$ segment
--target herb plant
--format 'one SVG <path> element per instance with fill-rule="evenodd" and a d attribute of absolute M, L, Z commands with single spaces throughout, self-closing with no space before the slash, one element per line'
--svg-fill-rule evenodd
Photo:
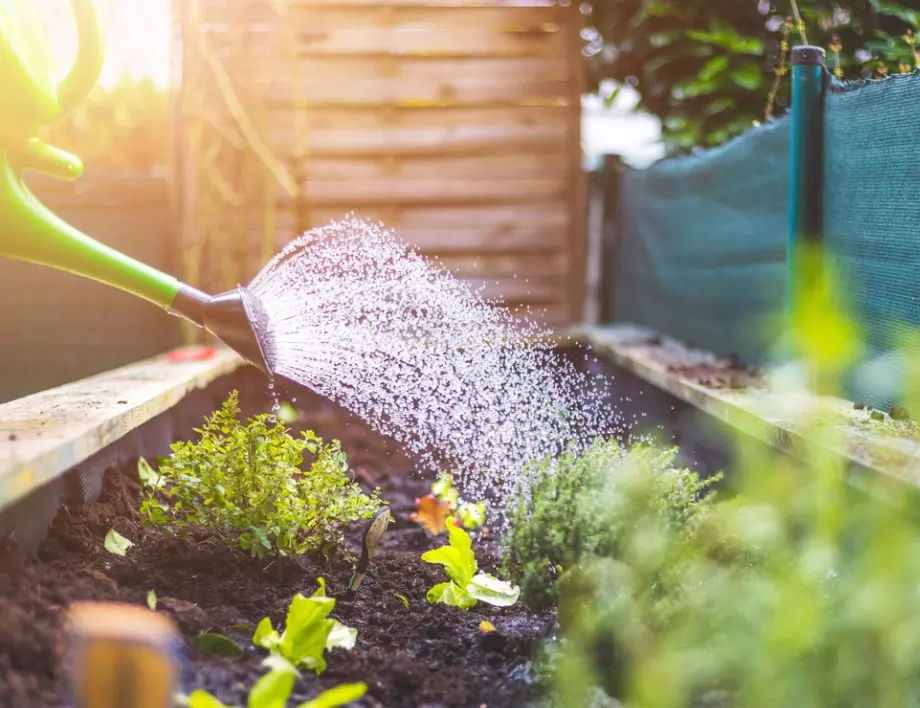
<path fill-rule="evenodd" d="M 299 674 L 295 667 L 282 659 L 272 658 L 265 661 L 272 669 L 260 678 L 248 693 L 247 708 L 286 708 L 296 680 Z M 313 699 L 300 704 L 295 708 L 335 708 L 346 705 L 361 698 L 366 694 L 367 686 L 363 682 L 340 685 L 323 692 Z M 203 690 L 195 690 L 184 702 L 188 708 L 236 708 L 225 704 L 209 693 Z"/>
<path fill-rule="evenodd" d="M 450 579 L 431 588 L 426 595 L 430 603 L 441 603 L 456 606 L 463 610 L 471 608 L 479 601 L 502 607 L 512 606 L 517 600 L 520 593 L 518 588 L 491 575 L 479 571 L 469 535 L 461 528 L 452 524 L 448 528 L 450 545 L 429 551 L 422 555 L 422 561 L 443 565 Z"/>
<path fill-rule="evenodd" d="M 298 593 L 293 599 L 288 610 L 284 631 L 280 633 L 274 629 L 268 617 L 263 618 L 258 625 L 253 636 L 253 644 L 268 650 L 272 656 L 281 657 L 296 667 L 303 667 L 314 670 L 318 675 L 326 669 L 325 651 L 336 648 L 353 649 L 357 638 L 357 630 L 346 626 L 328 616 L 335 607 L 336 600 L 326 596 L 324 578 L 318 578 L 319 587 L 310 598 Z"/>
<path fill-rule="evenodd" d="M 368 495 L 346 477 L 347 461 L 338 441 L 325 442 L 309 430 L 300 439 L 290 435 L 283 425 L 267 415 L 257 415 L 244 424 L 239 419 L 238 394 L 234 390 L 218 412 L 207 418 L 197 441 L 173 443 L 171 456 L 161 461 L 156 472 L 143 460 L 139 465 L 139 475 L 146 492 L 141 508 L 144 523 L 158 526 L 185 538 L 192 527 L 210 528 L 225 544 L 246 550 L 258 558 L 275 551 L 281 554 L 326 553 L 342 541 L 341 525 L 371 516 L 381 504 L 376 494 Z"/>
<path fill-rule="evenodd" d="M 581 454 L 568 453 L 556 459 L 548 458 L 530 466 L 525 473 L 516 504 L 509 513 L 509 530 L 503 538 L 503 572 L 513 581 L 521 584 L 523 602 L 536 609 L 550 605 L 557 598 L 557 584 L 564 573 L 592 556 L 615 557 L 620 553 L 622 534 L 648 508 L 674 529 L 689 529 L 706 507 L 699 504 L 719 475 L 704 481 L 694 472 L 672 467 L 676 450 L 661 450 L 641 443 L 629 450 L 612 440 L 596 442 Z"/>

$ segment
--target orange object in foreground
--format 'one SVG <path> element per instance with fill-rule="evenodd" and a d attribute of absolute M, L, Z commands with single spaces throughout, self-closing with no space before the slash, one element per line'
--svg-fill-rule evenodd
<path fill-rule="evenodd" d="M 74 603 L 68 610 L 68 630 L 70 642 L 70 688 L 77 708 L 173 708 L 179 680 L 179 660 L 175 650 L 178 634 L 172 622 L 164 616 L 139 606 L 110 603 Z"/>

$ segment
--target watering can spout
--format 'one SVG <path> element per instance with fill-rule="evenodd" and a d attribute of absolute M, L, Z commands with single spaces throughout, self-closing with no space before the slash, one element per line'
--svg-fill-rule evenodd
<path fill-rule="evenodd" d="M 269 332 L 267 315 L 260 301 L 247 289 L 241 285 L 232 290 L 213 296 L 185 284 L 181 284 L 170 308 L 171 313 L 181 316 L 208 331 L 233 349 L 250 363 L 258 368 L 270 378 L 275 375 L 270 363 L 273 349 Z"/>

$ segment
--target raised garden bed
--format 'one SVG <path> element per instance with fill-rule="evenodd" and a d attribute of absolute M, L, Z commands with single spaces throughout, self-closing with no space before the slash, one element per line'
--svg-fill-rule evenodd
<path fill-rule="evenodd" d="M 0 695 L 8 708 L 40 708 L 63 705 L 59 673 L 63 646 L 62 609 L 73 600 L 113 600 L 144 604 L 151 588 L 158 594 L 158 608 L 173 617 L 187 639 L 208 630 L 229 635 L 247 650 L 241 659 L 228 659 L 199 653 L 189 646 L 185 688 L 205 688 L 230 705 L 244 705 L 247 691 L 265 670 L 259 665 L 264 655 L 236 625 L 255 626 L 264 615 L 280 625 L 294 593 L 312 594 L 317 576 L 325 577 L 331 596 L 343 594 L 353 569 L 341 552 L 324 562 L 302 558 L 271 558 L 261 561 L 227 549 L 202 532 L 185 542 L 164 537 L 159 530 L 141 528 L 139 512 L 140 496 L 136 461 L 130 460 L 107 473 L 100 498 L 94 505 L 62 509 L 34 558 L 7 544 L 0 562 L 0 613 L 5 622 L 0 648 Z M 358 630 L 359 641 L 352 651 L 334 651 L 324 675 L 303 674 L 293 698 L 304 700 L 340 682 L 365 681 L 370 692 L 357 706 L 521 706 L 535 695 L 530 657 L 537 642 L 553 628 L 553 613 L 532 614 L 519 606 L 501 610 L 482 604 L 467 612 L 425 602 L 426 590 L 444 579 L 440 568 L 420 561 L 423 551 L 443 545 L 409 519 L 417 497 L 427 493 L 430 482 L 411 477 L 412 463 L 395 444 L 374 434 L 360 421 L 330 403 L 302 391 L 296 395 L 301 421 L 320 435 L 340 439 L 361 486 L 377 483 L 395 518 L 354 602 L 339 602 L 333 615 Z M 270 401 L 264 384 L 246 373 L 232 383 L 245 385 L 241 395 L 244 410 L 265 410 Z M 136 544 L 124 558 L 107 553 L 102 542 L 111 527 Z M 484 570 L 495 568 L 497 545 L 494 535 L 477 542 L 477 556 Z M 349 551 L 359 555 L 364 523 L 347 533 Z M 491 622 L 498 631 L 486 633 L 478 628 L 482 619 Z M 397 594 L 408 599 L 408 609 Z"/>
<path fill-rule="evenodd" d="M 5 480 L 17 477 L 15 501 L 0 517 L 14 532 L 4 541 L 0 566 L 0 612 L 5 629 L 0 656 L 0 690 L 4 706 L 38 708 L 62 705 L 63 609 L 74 600 L 124 601 L 144 605 L 151 589 L 158 597 L 157 609 L 175 619 L 186 641 L 187 664 L 183 689 L 205 688 L 230 705 L 244 705 L 247 691 L 265 670 L 260 664 L 265 652 L 255 648 L 241 626 L 253 627 L 266 615 L 279 627 L 294 593 L 311 594 L 322 575 L 332 596 L 342 596 L 353 572 L 346 554 L 358 555 L 366 521 L 354 525 L 346 535 L 348 548 L 325 561 L 287 558 L 252 559 L 247 553 L 229 550 L 201 531 L 186 543 L 141 526 L 137 456 L 167 454 L 170 440 L 192 438 L 192 429 L 234 389 L 239 389 L 244 416 L 267 411 L 273 402 L 264 378 L 252 369 L 240 369 L 219 350 L 210 365 L 156 359 L 101 376 L 108 384 L 95 394 L 92 380 L 46 394 L 64 411 L 66 398 L 89 397 L 73 424 L 67 414 L 56 421 L 39 398 L 15 404 L 23 420 L 4 419 L 7 428 L 53 430 L 30 441 L 17 438 L 18 453 L 9 448 Z M 392 441 L 379 437 L 362 420 L 301 388 L 275 391 L 285 400 L 294 400 L 299 417 L 292 429 L 309 428 L 326 439 L 340 439 L 356 479 L 365 489 L 378 485 L 395 518 L 354 602 L 339 602 L 333 615 L 358 630 L 358 643 L 352 651 L 335 650 L 329 657 L 329 669 L 318 678 L 308 671 L 299 681 L 292 700 L 309 698 L 322 689 L 353 680 L 367 682 L 368 693 L 359 706 L 524 706 L 536 700 L 539 694 L 533 662 L 538 647 L 556 628 L 555 611 L 531 612 L 519 604 L 503 610 L 481 603 L 468 612 L 426 602 L 426 590 L 445 579 L 441 567 L 421 562 L 422 552 L 446 544 L 445 536 L 435 539 L 409 518 L 432 481 L 413 477 L 413 461 Z M 703 434 L 690 406 L 626 373 L 617 372 L 616 400 L 608 402 L 632 411 L 635 426 L 655 430 L 667 441 L 681 443 L 685 460 L 715 472 L 726 461 L 719 445 Z M 199 653 L 190 640 L 204 630 L 232 636 L 246 651 L 242 658 L 230 659 Z M 474 543 L 481 569 L 495 572 L 498 562 L 498 538 L 486 533 Z M 135 544 L 123 558 L 104 549 L 104 538 L 112 527 Z M 46 537 L 41 523 L 17 537 L 16 522 L 55 515 Z M 163 366 L 182 382 L 180 386 L 164 382 Z M 29 487 L 21 479 L 36 481 L 36 469 L 46 484 Z M 483 619 L 496 626 L 495 633 L 480 630 Z M 22 450 L 41 453 L 24 463 Z M 40 420 L 33 425 L 26 414 L 33 409 Z M 62 460 L 61 450 L 76 452 Z M 584 363 L 583 353 L 571 358 Z"/>
<path fill-rule="evenodd" d="M 275 391 L 284 400 L 293 401 L 299 416 L 291 428 L 311 429 L 324 438 L 341 440 L 356 481 L 367 490 L 378 484 L 394 519 L 355 601 L 343 600 L 367 522 L 356 523 L 346 534 L 347 548 L 325 560 L 270 557 L 260 561 L 221 545 L 209 533 L 198 530 L 185 542 L 141 526 L 137 457 L 165 454 L 171 440 L 192 438 L 192 429 L 234 389 L 240 390 L 244 415 L 268 411 L 273 400 L 263 377 L 217 351 L 210 364 L 185 360 L 163 376 L 164 358 L 102 375 L 109 388 L 100 391 L 91 380 L 41 396 L 57 403 L 45 408 L 41 398 L 6 405 L 3 423 L 10 438 L 0 480 L 9 499 L 0 515 L 0 611 L 5 631 L 0 642 L 0 694 L 3 706 L 38 708 L 67 705 L 61 678 L 64 653 L 63 610 L 74 600 L 117 600 L 144 606 L 152 589 L 158 595 L 157 610 L 173 618 L 183 634 L 186 659 L 183 689 L 206 689 L 229 705 L 244 705 L 247 692 L 265 669 L 260 665 L 265 652 L 252 646 L 250 630 L 267 615 L 278 628 L 295 593 L 312 594 L 321 575 L 338 603 L 332 615 L 359 631 L 354 650 L 333 650 L 321 677 L 307 671 L 299 678 L 292 701 L 306 700 L 339 683 L 362 681 L 369 687 L 361 706 L 539 706 L 541 693 L 534 662 L 539 647 L 559 630 L 555 610 L 533 612 L 518 604 L 505 610 L 481 603 L 469 611 L 426 602 L 426 591 L 445 579 L 441 567 L 422 562 L 423 552 L 446 544 L 444 536 L 434 539 L 409 517 L 433 480 L 413 476 L 414 463 L 394 442 L 377 436 L 366 424 L 331 403 L 300 388 Z M 680 446 L 680 463 L 706 474 L 732 468 L 731 443 L 713 420 L 738 428 L 777 446 L 777 430 L 795 433 L 794 421 L 783 416 L 767 381 L 750 388 L 709 386 L 696 375 L 705 368 L 707 381 L 736 365 L 709 360 L 676 344 L 628 330 L 581 334 L 607 361 L 591 361 L 580 351 L 562 348 L 578 366 L 599 367 L 616 381 L 608 405 L 620 407 L 631 429 Z M 231 659 L 197 652 L 191 640 L 203 630 L 226 634 L 245 649 L 242 657 Z M 498 538 L 488 532 L 475 540 L 476 555 L 483 570 L 498 572 Z M 123 558 L 105 551 L 103 539 L 112 527 L 135 544 Z M 86 399 L 65 415 L 68 397 Z M 494 633 L 479 628 L 483 619 L 496 627 Z M 45 536 L 42 518 L 55 518 Z M 786 445 L 787 452 L 798 453 L 803 447 Z M 9 410 L 22 412 L 20 420 L 9 417 Z"/>

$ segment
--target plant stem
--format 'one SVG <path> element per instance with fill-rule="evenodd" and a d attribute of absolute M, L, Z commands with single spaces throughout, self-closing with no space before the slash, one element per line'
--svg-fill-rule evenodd
<path fill-rule="evenodd" d="M 798 7 L 797 0 L 790 0 L 796 23 L 797 28 L 803 45 L 808 45 L 805 25 L 803 21 Z"/>

